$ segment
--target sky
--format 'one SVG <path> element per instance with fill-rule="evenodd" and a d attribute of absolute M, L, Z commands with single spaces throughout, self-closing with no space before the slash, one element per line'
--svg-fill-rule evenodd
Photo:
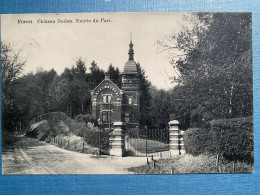
<path fill-rule="evenodd" d="M 72 14 L 31 14 L 1 15 L 1 40 L 9 42 L 17 50 L 21 49 L 21 56 L 27 61 L 24 70 L 24 74 L 33 71 L 34 73 L 38 69 L 49 70 L 53 68 L 60 75 L 66 67 L 71 68 L 80 57 L 84 60 L 88 69 L 92 61 L 95 60 L 99 67 L 106 70 L 110 64 L 118 68 L 121 72 L 128 58 L 128 52 L 131 33 L 132 35 L 132 41 L 134 45 L 135 61 L 140 63 L 145 70 L 148 80 L 155 86 L 160 89 L 171 89 L 174 85 L 169 78 L 175 75 L 170 59 L 167 52 L 159 52 L 158 47 L 157 40 L 164 40 L 168 36 L 181 31 L 183 25 L 187 25 L 183 19 L 183 13 L 76 13 Z M 41 23 L 45 20 L 54 20 L 56 23 Z M 76 21 L 81 21 L 85 20 L 84 24 Z M 74 23 L 66 23 L 65 21 L 71 21 Z M 93 22 L 94 19 L 100 22 Z M 59 23 L 57 21 L 64 21 Z"/>

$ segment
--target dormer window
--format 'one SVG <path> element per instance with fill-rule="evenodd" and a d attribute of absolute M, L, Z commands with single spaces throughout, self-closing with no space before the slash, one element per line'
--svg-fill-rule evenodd
<path fill-rule="evenodd" d="M 102 99 L 102 103 L 105 104 L 109 104 L 111 101 L 111 95 L 103 95 Z"/>

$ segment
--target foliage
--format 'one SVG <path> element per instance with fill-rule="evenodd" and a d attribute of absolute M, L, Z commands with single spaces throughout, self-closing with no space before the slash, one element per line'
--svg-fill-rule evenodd
<path fill-rule="evenodd" d="M 159 90 L 155 88 L 154 87 L 152 91 L 151 106 L 151 119 L 152 127 L 155 128 L 165 128 L 170 120 L 171 105 L 169 105 L 169 102 L 171 102 L 171 98 L 169 92 L 168 92 L 165 90 L 161 89 Z"/>
<path fill-rule="evenodd" d="M 105 72 L 110 75 L 110 79 L 118 86 L 120 87 L 121 85 L 121 79 L 119 69 L 114 67 L 112 64 L 110 64 L 107 71 Z"/>
<path fill-rule="evenodd" d="M 14 96 L 13 98 L 15 103 L 17 106 L 16 112 L 22 121 L 24 127 L 27 126 L 28 122 L 33 118 L 44 113 L 52 111 L 58 109 L 55 105 L 55 101 L 53 101 L 51 94 L 49 90 L 53 80 L 57 75 L 53 69 L 49 71 L 38 71 L 36 74 L 30 73 L 19 78 L 14 81 L 14 91 L 13 89 Z"/>
<path fill-rule="evenodd" d="M 14 126 L 14 123 L 19 123 L 20 119 L 21 113 L 17 111 L 17 105 L 15 100 L 14 99 L 14 83 L 15 79 L 19 78 L 20 75 L 25 65 L 26 61 L 21 58 L 21 54 L 22 50 L 18 51 L 19 52 L 14 51 L 11 45 L 7 43 L 3 42 L 1 42 L 1 102 L 2 124 L 2 130 L 5 131 L 15 131 L 16 128 L 17 130 L 17 126 Z"/>
<path fill-rule="evenodd" d="M 139 120 L 140 127 L 142 128 L 145 126 L 151 127 L 152 126 L 151 119 L 151 99 L 152 99 L 150 91 L 151 83 L 147 80 L 147 76 L 145 75 L 145 71 L 138 62 L 137 64 L 137 69 L 139 74 L 140 84 L 139 88 L 140 90 L 140 105 L 139 109 L 140 113 Z"/>
<path fill-rule="evenodd" d="M 58 143 L 54 143 L 53 136 L 52 139 L 47 139 L 44 141 L 57 145 L 55 146 L 61 147 L 65 149 L 74 151 L 79 152 L 91 154 L 98 154 L 98 149 L 90 146 L 84 141 L 82 137 L 76 136 L 72 134 L 66 136 L 62 134 L 55 137 L 56 141 L 58 141 Z M 84 147 L 83 149 L 83 145 L 84 143 Z"/>
<path fill-rule="evenodd" d="M 97 127 L 90 128 L 86 123 L 90 117 L 86 116 L 80 115 L 76 117 L 76 120 L 69 118 L 65 113 L 59 112 L 52 112 L 50 113 L 46 113 L 37 117 L 30 121 L 30 125 L 27 131 L 26 135 L 32 137 L 42 140 L 48 140 L 47 137 L 55 137 L 67 142 L 70 141 L 70 146 L 65 147 L 72 150 L 74 146 L 75 148 L 80 150 L 82 148 L 82 144 L 84 140 L 90 147 L 99 148 L 99 133 L 101 138 L 101 147 L 103 151 L 107 153 L 109 148 L 109 132 L 105 131 L 99 131 Z M 88 147 L 87 145 L 84 147 Z"/>
<path fill-rule="evenodd" d="M 253 100 L 252 79 L 252 28 L 251 13 L 196 13 L 187 15 L 186 20 L 190 21 L 192 27 L 184 27 L 182 31 L 178 34 L 170 36 L 166 43 L 158 42 L 162 49 L 169 52 L 173 67 L 177 75 L 172 81 L 178 84 L 173 90 L 172 95 L 172 102 L 174 102 L 176 108 L 172 107 L 172 113 L 176 114 L 177 118 L 181 123 L 185 123 L 185 128 L 192 127 L 198 127 L 207 121 L 219 118 L 230 118 L 252 116 Z"/>
<path fill-rule="evenodd" d="M 210 126 L 211 124 L 210 135 L 213 140 L 212 146 L 215 153 L 222 154 L 231 159 L 236 160 L 252 161 L 254 157 L 253 154 L 254 149 L 253 142 L 254 144 L 253 131 L 253 120 L 251 116 L 246 118 L 221 119 L 211 121 Z"/>
<path fill-rule="evenodd" d="M 93 60 L 89 69 L 90 71 L 90 73 L 87 80 L 90 84 L 92 90 L 93 89 L 104 79 L 104 71 L 98 67 L 97 63 Z"/>
<path fill-rule="evenodd" d="M 245 118 L 220 119 L 211 121 L 205 128 L 201 129 L 190 129 L 185 132 L 184 136 L 184 140 L 185 148 L 186 152 L 196 156 L 202 154 L 207 153 L 218 154 L 224 156 L 229 159 L 234 160 L 246 161 L 251 162 L 255 158 L 253 153 L 254 149 L 253 142 L 254 144 L 253 133 L 253 120 L 250 116 Z"/>
<path fill-rule="evenodd" d="M 78 115 L 74 118 L 78 121 L 76 122 L 85 122 L 87 125 L 89 122 L 94 123 L 95 121 L 95 120 L 92 116 L 91 114 L 84 115 L 80 114 Z"/>
<path fill-rule="evenodd" d="M 152 163 L 149 158 L 150 163 L 148 165 L 144 165 L 139 167 L 132 167 L 127 170 L 134 172 L 138 174 L 184 174 L 207 173 L 254 173 L 254 165 L 249 163 L 229 161 L 225 159 L 222 159 L 219 164 L 219 167 L 216 166 L 216 156 L 210 155 L 203 155 L 193 156 L 189 154 L 185 154 L 168 159 L 160 159 L 156 161 L 156 166 L 154 170 Z M 233 163 L 235 163 L 235 171 L 233 171 Z"/>
<path fill-rule="evenodd" d="M 21 50 L 17 52 L 16 52 L 12 49 L 11 45 L 4 42 L 1 42 L 1 79 L 2 93 L 6 93 L 8 89 L 14 80 L 15 79 L 20 75 L 26 62 L 27 61 L 22 60 L 20 56 Z"/>
<path fill-rule="evenodd" d="M 73 117 L 81 113 L 84 113 L 90 109 L 90 98 L 91 100 L 90 93 L 90 83 L 86 81 L 88 80 L 88 76 L 86 72 L 86 66 L 84 61 L 80 58 L 76 61 L 76 66 L 74 66 L 70 69 L 66 68 L 62 74 L 61 77 L 61 82 L 57 83 L 58 85 L 54 86 L 54 89 L 59 88 L 57 89 L 61 88 L 59 84 L 65 84 L 62 91 L 66 93 L 62 96 L 64 97 L 63 102 L 61 102 L 61 105 L 68 115 L 72 116 Z"/>
<path fill-rule="evenodd" d="M 83 137 L 87 144 L 91 145 L 90 146 L 98 148 L 101 147 L 102 150 L 108 151 L 109 149 L 109 132 L 107 131 L 102 130 L 100 131 L 96 129 L 88 129 L 88 130 L 84 132 L 84 136 Z M 99 138 L 100 135 L 100 140 Z"/>
<path fill-rule="evenodd" d="M 31 119 L 44 113 L 55 111 L 62 111 L 73 117 L 80 114 L 90 113 L 91 103 L 90 89 L 93 85 L 89 82 L 89 79 L 99 74 L 97 82 L 103 79 L 104 71 L 99 69 L 97 65 L 93 62 L 91 67 L 92 73 L 86 73 L 87 68 L 84 61 L 80 58 L 76 61 L 76 65 L 71 68 L 66 68 L 63 73 L 59 76 L 55 70 L 45 71 L 42 69 L 38 69 L 36 73 L 31 72 L 20 77 L 19 75 L 25 62 L 22 62 L 19 57 L 19 53 L 14 53 L 10 46 L 2 44 L 1 49 L 2 50 L 1 57 L 2 57 L 1 62 L 3 67 L 2 71 L 2 117 L 3 121 L 2 125 L 5 130 L 12 131 L 20 128 L 25 129 L 28 125 Z M 12 66 L 14 70 L 11 72 Z"/>
<path fill-rule="evenodd" d="M 185 148 L 186 152 L 195 156 L 202 154 L 204 154 L 207 150 L 207 146 L 210 144 L 208 138 L 209 140 L 209 133 L 207 130 L 198 128 L 192 128 L 194 129 L 189 129 L 185 131 L 184 136 L 183 134 Z"/>

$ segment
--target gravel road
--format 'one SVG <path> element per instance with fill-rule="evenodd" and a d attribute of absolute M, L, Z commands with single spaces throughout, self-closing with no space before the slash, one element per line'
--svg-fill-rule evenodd
<path fill-rule="evenodd" d="M 70 151 L 62 149 L 50 144 L 34 139 L 23 136 L 20 137 L 18 137 L 18 141 L 11 146 L 7 148 L 3 148 L 2 155 L 2 173 L 5 175 L 13 174 L 18 175 L 30 174 L 28 175 L 46 174 L 50 175 L 55 174 L 133 174 L 127 170 L 127 168 L 139 166 L 143 165 L 147 162 L 145 157 L 123 157 L 101 156 L 97 156 Z"/>

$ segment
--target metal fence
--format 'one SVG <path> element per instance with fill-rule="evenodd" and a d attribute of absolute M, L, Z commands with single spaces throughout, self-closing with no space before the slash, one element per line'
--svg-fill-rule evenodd
<path fill-rule="evenodd" d="M 132 128 L 128 128 L 125 132 L 125 137 L 126 141 L 125 143 L 125 147 L 129 154 L 135 155 L 138 156 L 147 156 L 156 155 L 156 153 L 160 153 L 165 151 L 169 151 L 170 148 L 169 143 L 169 130 L 168 128 L 164 129 L 149 129 L 145 128 L 145 129 Z M 162 154 L 157 154 L 160 155 Z"/>

